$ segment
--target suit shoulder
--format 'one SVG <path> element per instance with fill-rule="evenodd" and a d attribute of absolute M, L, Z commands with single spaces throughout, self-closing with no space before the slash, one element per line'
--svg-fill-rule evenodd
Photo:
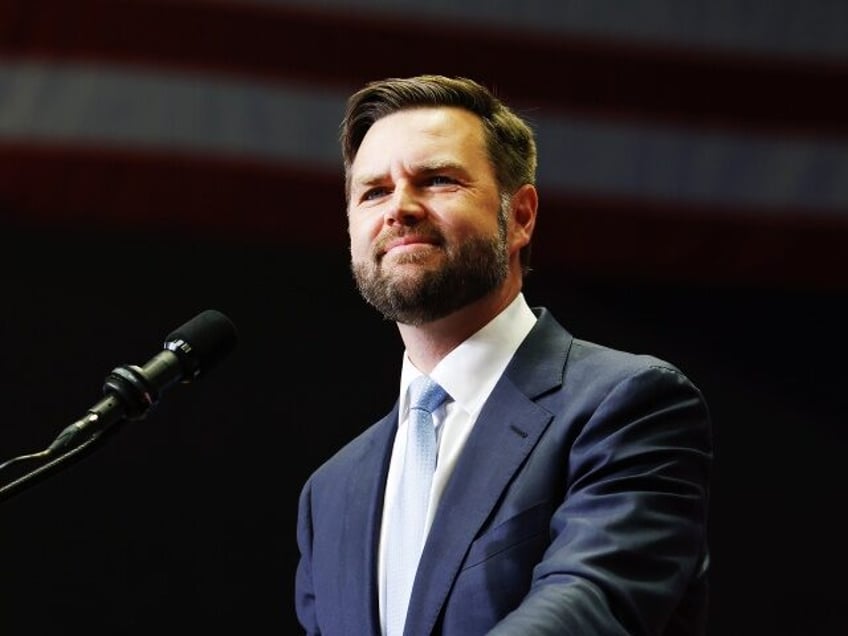
<path fill-rule="evenodd" d="M 695 386 L 678 365 L 652 354 L 628 351 L 578 337 L 572 334 L 544 307 L 538 307 L 534 309 L 538 317 L 537 325 L 516 358 L 512 370 L 515 377 L 524 379 L 524 386 L 544 386 L 553 376 L 560 379 L 553 384 L 566 384 L 584 383 L 594 389 L 602 391 L 630 378 L 639 376 L 652 377 L 663 383 Z"/>
<path fill-rule="evenodd" d="M 667 375 L 687 384 L 692 382 L 676 364 L 652 354 L 631 352 L 579 338 L 574 338 L 566 373 L 583 374 L 593 377 L 596 381 L 605 378 L 610 382 L 615 383 L 629 377 L 646 374 L 652 375 Z"/>

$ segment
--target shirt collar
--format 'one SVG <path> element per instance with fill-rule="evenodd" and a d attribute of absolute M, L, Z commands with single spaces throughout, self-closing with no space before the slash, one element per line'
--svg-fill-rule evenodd
<path fill-rule="evenodd" d="M 519 346 L 536 322 L 536 318 L 521 292 L 511 303 L 488 323 L 458 346 L 436 365 L 429 376 L 444 388 L 456 404 L 470 414 L 477 414 Z M 400 414 L 405 413 L 409 384 L 422 373 L 414 366 L 404 351 L 402 367 L 400 393 Z M 473 377 L 475 382 L 467 382 L 468 377 Z"/>

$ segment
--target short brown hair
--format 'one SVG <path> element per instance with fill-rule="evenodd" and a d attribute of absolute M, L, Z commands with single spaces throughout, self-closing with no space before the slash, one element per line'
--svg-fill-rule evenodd
<path fill-rule="evenodd" d="M 449 106 L 462 108 L 479 116 L 483 124 L 489 157 L 494 168 L 498 185 L 502 193 L 512 194 L 524 184 L 535 184 L 537 157 L 534 133 L 530 126 L 484 86 L 468 78 L 437 75 L 421 75 L 407 78 L 392 78 L 368 83 L 348 99 L 345 115 L 340 128 L 340 138 L 344 163 L 346 197 L 350 195 L 350 167 L 367 132 L 376 121 L 392 113 L 411 108 Z"/>

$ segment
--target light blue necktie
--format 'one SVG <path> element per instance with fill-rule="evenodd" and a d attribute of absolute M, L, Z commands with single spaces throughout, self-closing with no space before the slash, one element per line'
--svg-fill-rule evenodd
<path fill-rule="evenodd" d="M 426 376 L 420 376 L 410 386 L 410 401 L 407 443 L 399 486 L 388 534 L 386 574 L 386 636 L 402 636 L 410 596 L 425 537 L 424 530 L 433 475 L 436 465 L 437 449 L 436 434 L 432 414 L 448 397 L 443 388 Z"/>

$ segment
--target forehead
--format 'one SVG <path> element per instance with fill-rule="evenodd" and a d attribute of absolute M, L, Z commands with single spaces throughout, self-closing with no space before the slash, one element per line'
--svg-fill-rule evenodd
<path fill-rule="evenodd" d="M 467 110 L 455 107 L 422 107 L 395 112 L 376 121 L 365 135 L 353 163 L 353 171 L 385 161 L 389 161 L 402 156 L 413 162 L 418 157 L 432 159 L 434 154 L 444 154 L 467 160 L 487 160 L 486 147 L 483 123 L 479 117 Z"/>

